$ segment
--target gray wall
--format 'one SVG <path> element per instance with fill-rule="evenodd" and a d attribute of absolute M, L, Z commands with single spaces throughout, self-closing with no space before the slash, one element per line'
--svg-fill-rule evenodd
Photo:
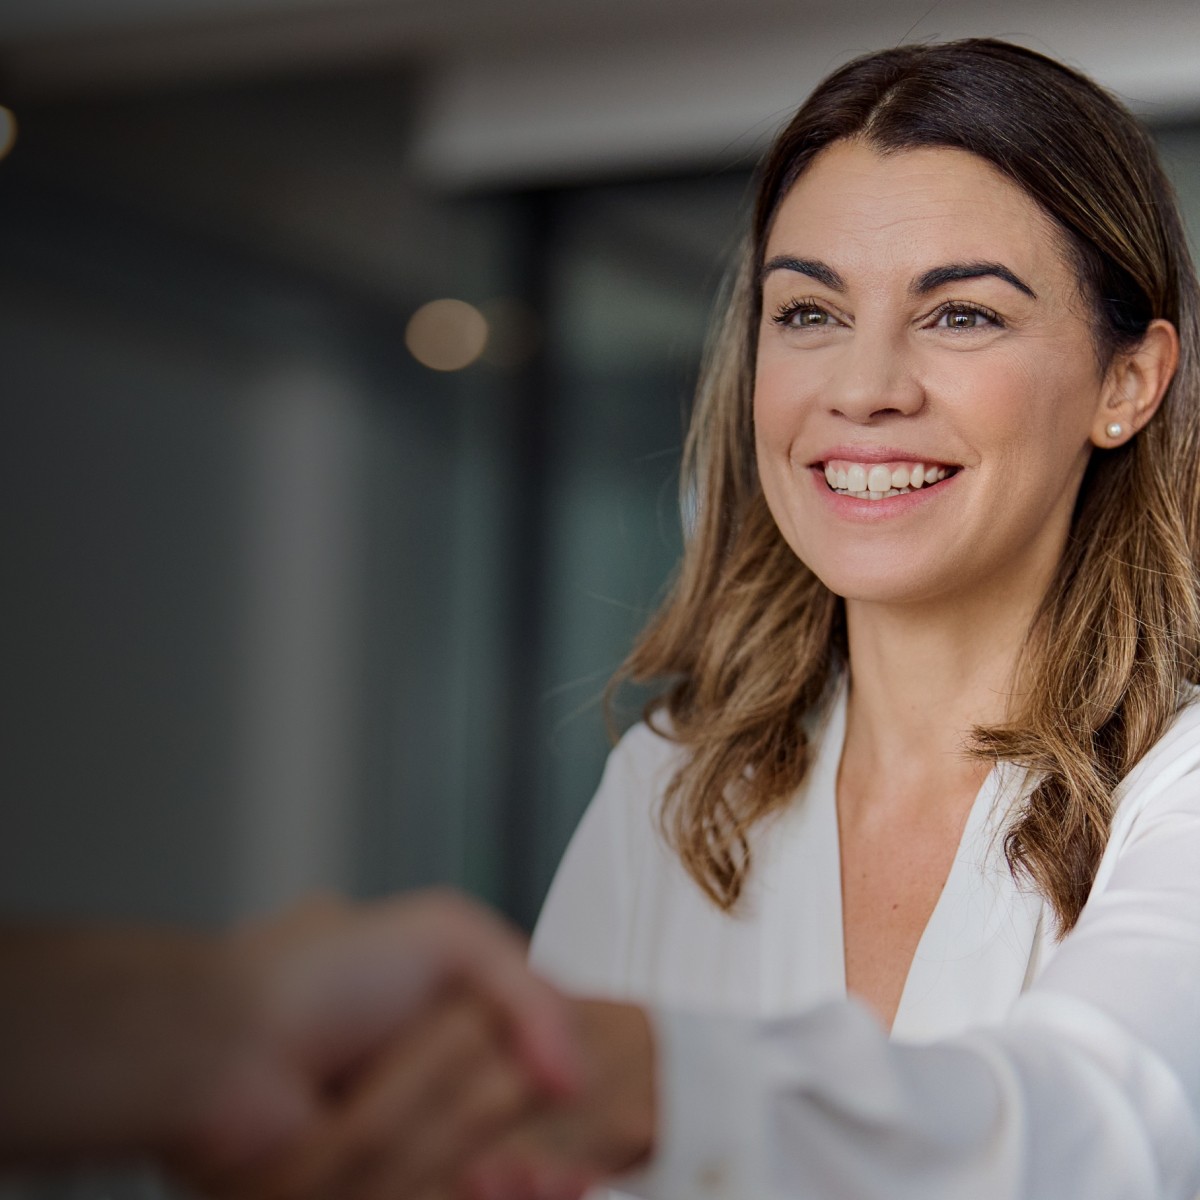
<path fill-rule="evenodd" d="M 5 504 L 5 753 L 0 762 L 0 909 L 221 923 L 327 886 L 366 896 L 435 881 L 469 887 L 528 925 L 608 751 L 599 694 L 660 592 L 677 554 L 676 459 L 702 332 L 746 185 L 742 175 L 470 198 L 431 195 L 387 165 L 405 138 L 404 81 L 383 74 L 25 105 L 19 149 L 0 168 L 0 360 L 6 364 Z M 412 361 L 401 337 L 416 304 L 442 294 L 523 302 L 538 324 L 533 357 L 493 356 L 455 375 L 431 372 Z"/>

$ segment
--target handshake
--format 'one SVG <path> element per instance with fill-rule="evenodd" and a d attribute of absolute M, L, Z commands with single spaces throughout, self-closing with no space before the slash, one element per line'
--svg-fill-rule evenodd
<path fill-rule="evenodd" d="M 568 998 L 528 970 L 522 938 L 488 910 L 450 892 L 426 892 L 362 907 L 324 899 L 218 939 L 156 930 L 0 929 L 0 1165 L 15 1166 L 137 1155 L 154 1157 L 196 1191 L 233 1200 L 457 1200 L 569 1200 L 604 1178 L 637 1166 L 651 1155 L 655 1134 L 654 1046 L 647 1015 L 635 1006 Z"/>

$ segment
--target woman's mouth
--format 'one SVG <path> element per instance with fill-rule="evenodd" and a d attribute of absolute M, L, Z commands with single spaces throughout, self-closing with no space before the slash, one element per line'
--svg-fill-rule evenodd
<path fill-rule="evenodd" d="M 932 486 L 956 473 L 957 467 L 900 460 L 884 463 L 861 463 L 845 460 L 831 460 L 816 466 L 823 470 L 827 486 L 837 494 L 865 500 L 878 500 L 901 495 Z"/>

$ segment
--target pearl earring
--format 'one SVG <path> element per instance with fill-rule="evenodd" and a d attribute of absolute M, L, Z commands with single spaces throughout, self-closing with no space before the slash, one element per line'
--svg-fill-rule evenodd
<path fill-rule="evenodd" d="M 1124 431 L 1123 427 L 1120 423 L 1114 422 L 1107 425 L 1106 430 L 1107 435 L 1113 439 L 1118 439 L 1123 435 Z"/>

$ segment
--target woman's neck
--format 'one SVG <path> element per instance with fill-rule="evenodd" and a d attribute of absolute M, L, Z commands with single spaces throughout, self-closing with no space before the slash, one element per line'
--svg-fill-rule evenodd
<path fill-rule="evenodd" d="M 973 727 L 1001 722 L 1010 715 L 1015 675 L 1034 610 L 1032 604 L 996 603 L 992 600 L 975 605 L 901 607 L 846 601 L 846 613 L 850 663 L 850 685 L 843 769 L 863 777 L 886 778 L 899 790 L 935 788 L 937 781 L 968 780 L 979 774 L 980 765 L 966 753 Z"/>

